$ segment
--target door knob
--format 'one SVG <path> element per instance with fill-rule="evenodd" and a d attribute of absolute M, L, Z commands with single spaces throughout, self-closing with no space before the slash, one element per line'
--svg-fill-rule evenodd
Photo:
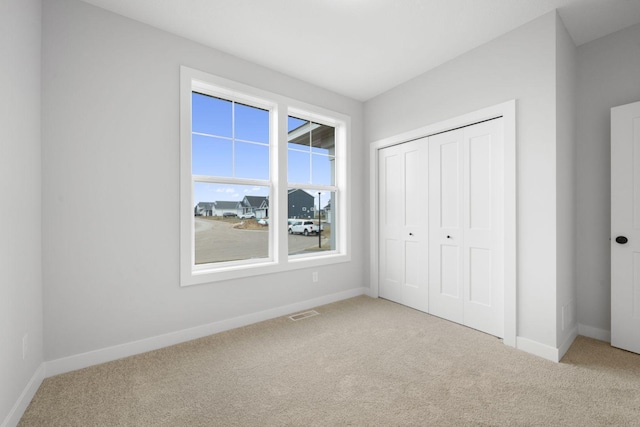
<path fill-rule="evenodd" d="M 624 236 L 619 236 L 617 237 L 616 237 L 615 241 L 620 244 L 626 244 L 628 242 L 628 238 L 627 238 Z"/>
<path fill-rule="evenodd" d="M 412 234 L 410 231 L 409 236 L 413 236 L 413 232 Z"/>
<path fill-rule="evenodd" d="M 452 237 L 449 235 L 447 235 L 446 238 L 449 239 Z"/>

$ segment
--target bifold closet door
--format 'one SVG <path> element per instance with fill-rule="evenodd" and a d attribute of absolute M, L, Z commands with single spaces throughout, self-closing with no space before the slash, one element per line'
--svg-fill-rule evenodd
<path fill-rule="evenodd" d="M 429 306 L 428 297 L 428 210 L 427 195 L 428 175 L 425 170 L 428 160 L 427 137 L 420 140 L 409 142 L 379 150 L 379 194 L 379 295 L 383 298 L 426 312 Z"/>
<path fill-rule="evenodd" d="M 503 289 L 504 285 L 503 260 L 504 237 L 503 226 L 503 205 L 504 201 L 503 176 L 502 118 L 489 121 L 433 136 L 429 138 L 429 266 L 429 313 L 500 337 L 504 336 L 504 312 Z"/>

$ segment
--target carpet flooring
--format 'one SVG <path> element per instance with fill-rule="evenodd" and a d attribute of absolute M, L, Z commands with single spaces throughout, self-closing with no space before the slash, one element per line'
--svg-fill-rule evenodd
<path fill-rule="evenodd" d="M 25 413 L 19 426 L 442 426 L 640 426 L 640 356 L 613 348 L 609 344 L 579 336 L 561 362 L 557 364 L 506 346 L 499 339 L 381 299 L 373 299 L 363 296 L 316 308 L 320 315 L 297 321 L 283 317 L 214 335 L 209 337 L 45 379 Z"/>

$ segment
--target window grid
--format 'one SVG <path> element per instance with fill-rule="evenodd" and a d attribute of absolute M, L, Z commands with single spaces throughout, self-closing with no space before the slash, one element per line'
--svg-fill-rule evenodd
<path fill-rule="evenodd" d="M 183 146 L 195 136 L 230 141 L 232 163 L 231 176 L 196 175 L 190 166 L 192 160 L 191 149 L 181 149 L 181 170 L 190 172 L 187 187 L 181 183 L 181 201 L 191 200 L 191 206 L 185 204 L 181 211 L 181 282 L 183 286 L 301 268 L 311 266 L 328 265 L 349 260 L 350 256 L 346 250 L 349 246 L 348 216 L 342 207 L 347 208 L 348 200 L 344 200 L 348 173 L 343 162 L 348 151 L 347 145 L 349 117 L 234 82 L 182 67 L 181 72 L 181 111 L 192 112 L 187 103 L 185 88 L 189 87 L 189 94 L 197 93 L 231 102 L 232 108 L 226 119 L 232 121 L 230 136 L 220 136 L 207 132 L 195 132 L 190 125 L 188 137 L 184 134 L 191 119 L 191 115 L 181 116 L 181 139 Z M 254 185 L 266 187 L 271 201 L 269 217 L 278 220 L 274 228 L 270 227 L 269 259 L 248 259 L 240 263 L 193 265 L 193 212 L 194 184 L 198 182 L 220 184 Z M 287 256 L 286 204 L 282 205 L 282 199 L 287 199 L 287 192 L 292 189 L 302 189 L 311 193 L 319 191 L 333 193 L 321 202 L 320 211 L 330 199 L 331 211 L 343 230 L 333 236 L 337 244 L 329 251 L 295 259 Z M 314 151 L 312 139 L 305 150 L 292 149 L 309 155 L 309 180 L 313 180 L 314 158 L 335 161 L 331 168 L 331 185 L 289 182 L 287 178 L 287 136 L 276 123 L 286 120 L 288 113 L 300 117 L 307 117 L 307 122 L 315 125 L 332 127 L 335 132 L 335 151 L 334 155 Z M 240 129 L 236 128 L 241 112 L 237 110 L 238 104 L 269 111 L 269 143 L 247 138 L 237 139 Z M 267 179 L 240 178 L 235 176 L 252 163 L 251 155 L 245 160 L 236 143 L 268 148 L 269 162 Z M 245 122 L 243 110 L 242 121 L 251 127 L 251 119 Z M 309 137 L 313 139 L 314 129 L 309 129 Z M 236 160 L 244 161 L 243 166 L 236 165 Z M 184 183 L 186 172 L 180 172 Z M 314 207 L 308 210 L 316 211 L 317 198 Z M 206 172 L 216 172 L 215 168 Z"/>

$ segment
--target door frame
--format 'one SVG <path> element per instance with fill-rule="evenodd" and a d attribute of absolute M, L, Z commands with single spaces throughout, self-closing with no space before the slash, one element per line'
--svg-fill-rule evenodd
<path fill-rule="evenodd" d="M 370 162 L 370 231 L 370 281 L 369 296 L 376 298 L 379 296 L 378 259 L 379 242 L 378 205 L 378 153 L 380 149 L 437 134 L 503 116 L 504 168 L 504 328 L 504 344 L 516 348 L 517 323 L 517 272 L 516 187 L 516 99 L 505 102 L 396 135 L 375 141 L 370 144 L 369 158 Z"/>

